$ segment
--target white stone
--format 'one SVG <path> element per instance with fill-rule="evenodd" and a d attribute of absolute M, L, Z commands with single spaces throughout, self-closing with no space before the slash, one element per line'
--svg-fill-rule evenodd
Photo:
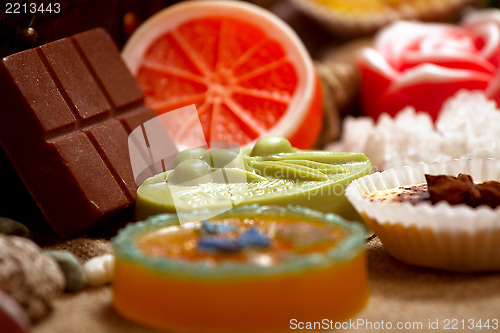
<path fill-rule="evenodd" d="M 91 286 L 100 286 L 105 285 L 111 282 L 112 278 L 112 274 L 115 260 L 114 255 L 110 254 L 106 254 L 91 259 L 84 263 L 83 266 L 87 279 L 87 283 Z"/>

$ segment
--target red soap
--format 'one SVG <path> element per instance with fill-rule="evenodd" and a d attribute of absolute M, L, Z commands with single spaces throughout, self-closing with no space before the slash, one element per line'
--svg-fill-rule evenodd
<path fill-rule="evenodd" d="M 56 233 L 63 237 L 71 236 L 98 225 L 123 211 L 134 203 L 137 187 L 134 180 L 128 152 L 128 134 L 136 127 L 155 116 L 155 112 L 144 106 L 142 92 L 123 62 L 118 50 L 107 33 L 101 29 L 95 29 L 6 57 L 0 62 L 0 90 L 2 94 L 2 119 L 0 123 L 0 143 L 28 189 Z"/>
<path fill-rule="evenodd" d="M 22 308 L 17 302 L 17 301 L 4 291 L 0 288 L 0 332 L 17 333 L 25 333 L 29 332 L 31 324 L 28 317 Z"/>

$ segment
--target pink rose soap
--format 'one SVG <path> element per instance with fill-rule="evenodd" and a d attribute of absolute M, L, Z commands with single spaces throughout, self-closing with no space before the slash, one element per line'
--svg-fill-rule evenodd
<path fill-rule="evenodd" d="M 444 101 L 462 89 L 484 91 L 487 97 L 500 103 L 500 74 L 499 70 L 500 52 L 500 10 L 493 9 L 473 12 L 463 18 L 459 25 L 443 24 L 431 24 L 401 21 L 384 29 L 376 36 L 374 48 L 366 48 L 359 54 L 358 63 L 362 76 L 362 86 L 361 90 L 364 114 L 376 118 L 383 112 L 394 115 L 406 106 L 412 106 L 418 111 L 426 110 L 435 120 Z"/>

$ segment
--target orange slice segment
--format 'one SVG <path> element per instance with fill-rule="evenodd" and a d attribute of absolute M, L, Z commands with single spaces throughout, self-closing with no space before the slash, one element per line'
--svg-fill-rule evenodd
<path fill-rule="evenodd" d="M 160 114 L 194 103 L 198 111 L 198 117 L 187 119 L 171 135 L 188 147 L 190 138 L 181 139 L 197 121 L 201 121 L 206 142 L 231 142 L 241 145 L 250 144 L 262 136 L 272 134 L 283 136 L 291 140 L 293 145 L 300 148 L 309 148 L 314 144 L 322 125 L 322 99 L 321 88 L 311 58 L 300 40 L 290 27 L 273 14 L 254 5 L 237 1 L 190 1 L 177 4 L 162 11 L 144 23 L 129 40 L 122 53 L 123 57 L 145 93 L 146 103 Z"/>

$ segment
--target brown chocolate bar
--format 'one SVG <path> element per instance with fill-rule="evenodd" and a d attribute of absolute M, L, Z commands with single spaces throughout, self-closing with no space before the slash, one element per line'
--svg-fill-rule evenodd
<path fill-rule="evenodd" d="M 122 60 L 118 50 L 107 33 L 101 29 L 95 29 L 3 58 L 0 64 L 0 90 L 3 96 L 1 104 L 3 118 L 0 122 L 0 143 L 28 189 L 56 233 L 62 237 L 74 235 L 100 223 L 130 206 L 134 203 L 137 188 L 132 173 L 128 151 L 128 135 L 133 129 L 154 116 L 154 111 L 144 106 L 142 92 Z"/>

